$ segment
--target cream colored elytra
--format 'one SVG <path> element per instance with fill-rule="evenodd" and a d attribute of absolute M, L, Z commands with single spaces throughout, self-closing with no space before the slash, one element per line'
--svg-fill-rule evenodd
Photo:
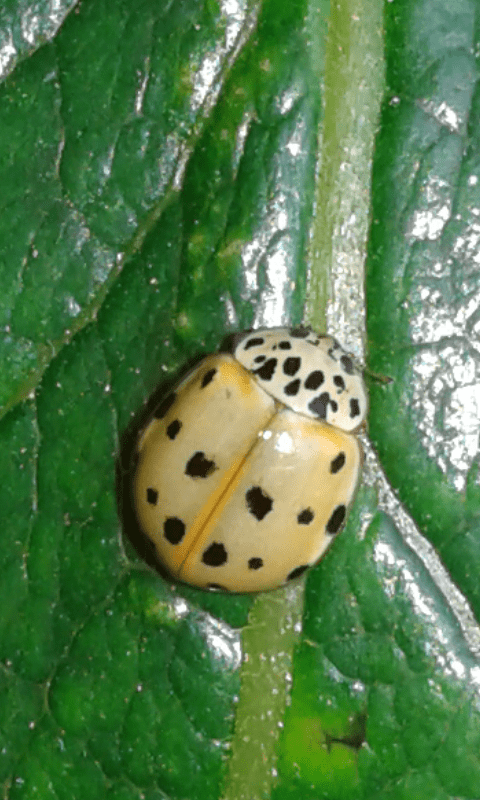
<path fill-rule="evenodd" d="M 278 390 L 273 394 L 263 386 L 272 368 L 271 362 L 260 378 L 239 363 L 238 349 L 248 352 L 260 346 L 256 342 L 244 349 L 249 339 L 262 337 L 263 331 L 247 335 L 237 347 L 236 358 L 226 354 L 206 357 L 161 405 L 139 440 L 134 486 L 136 512 L 142 529 L 154 542 L 159 558 L 175 578 L 203 588 L 223 589 L 234 592 L 252 592 L 275 588 L 300 574 L 319 559 L 342 526 L 358 482 L 362 457 L 358 438 L 313 415 L 312 411 L 303 414 L 287 406 L 288 394 L 279 401 Z M 346 374 L 339 367 L 339 346 L 335 344 L 334 375 L 309 390 L 308 378 L 312 373 L 327 372 L 324 359 L 312 367 L 310 358 L 307 369 L 295 369 L 298 361 L 289 361 L 284 372 L 285 358 L 299 358 L 285 343 L 296 341 L 284 328 L 274 351 L 271 338 L 266 359 L 254 361 L 260 351 L 252 352 L 252 369 L 274 357 L 278 358 L 276 367 L 288 379 L 283 387 L 301 376 L 301 391 L 314 400 L 313 409 L 348 408 L 346 375 L 352 375 L 348 362 Z M 367 400 L 362 384 L 362 392 L 355 386 L 355 398 L 364 415 Z M 321 393 L 330 392 L 334 386 L 337 393 L 322 400 Z M 335 375 L 342 376 L 345 384 L 332 382 Z M 310 381 L 311 387 L 322 377 L 317 374 Z"/>

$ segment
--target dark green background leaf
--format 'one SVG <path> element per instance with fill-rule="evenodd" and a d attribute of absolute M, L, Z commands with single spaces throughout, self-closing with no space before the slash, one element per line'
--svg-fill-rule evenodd
<path fill-rule="evenodd" d="M 480 273 L 478 265 L 479 243 L 478 221 L 480 197 L 479 169 L 478 18 L 476 3 L 460 2 L 445 6 L 440 2 L 410 3 L 411 15 L 392 8 L 387 18 L 387 31 L 391 31 L 393 45 L 389 59 L 389 92 L 384 105 L 374 170 L 373 220 L 369 266 L 369 331 L 372 369 L 394 378 L 390 385 L 372 385 L 372 405 L 376 412 L 369 428 L 390 479 L 402 499 L 437 550 L 458 586 L 465 592 L 478 617 L 480 610 L 480 588 L 476 577 L 480 568 L 480 487 L 478 479 L 478 455 L 480 384 L 478 354 Z"/>
<path fill-rule="evenodd" d="M 0 12 L 3 81 L 0 90 L 0 352 L 2 565 L 0 635 L 0 774 L 5 797 L 194 799 L 387 798 L 478 799 L 480 782 L 479 630 L 467 607 L 479 614 L 478 357 L 478 16 L 474 1 L 414 0 L 385 6 L 386 85 L 373 164 L 372 219 L 367 265 L 369 366 L 392 382 L 371 381 L 370 431 L 386 477 L 464 595 L 456 605 L 448 577 L 438 581 L 434 554 L 423 560 L 405 541 L 404 517 L 378 510 L 376 490 L 384 475 L 369 457 L 365 481 L 344 534 L 307 581 L 301 636 L 302 589 L 254 598 L 218 596 L 168 584 L 148 568 L 119 523 L 128 439 L 144 412 L 142 404 L 158 384 L 168 384 L 186 361 L 217 346 L 225 333 L 258 323 L 298 322 L 319 268 L 308 242 L 318 216 L 314 199 L 321 156 L 342 147 L 342 115 L 322 106 L 356 91 L 357 68 L 341 74 L 335 53 L 382 75 L 362 34 L 379 12 L 378 3 L 346 0 L 331 10 L 327 2 L 269 0 L 246 3 L 86 1 L 74 6 L 11 2 Z M 361 157 L 354 141 L 343 154 L 346 168 Z M 339 27 L 343 18 L 351 21 L 351 53 Z M 291 687 L 291 703 L 285 708 L 285 686 Z"/>

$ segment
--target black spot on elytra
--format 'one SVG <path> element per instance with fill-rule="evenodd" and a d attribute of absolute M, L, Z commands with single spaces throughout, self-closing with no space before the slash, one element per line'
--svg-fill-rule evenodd
<path fill-rule="evenodd" d="M 186 529 L 185 523 L 180 519 L 176 517 L 170 517 L 165 520 L 163 527 L 164 531 L 164 536 L 170 544 L 175 545 L 180 543 L 185 535 Z"/>
<path fill-rule="evenodd" d="M 227 562 L 228 558 L 227 551 L 222 543 L 213 542 L 204 552 L 202 556 L 202 561 L 205 565 L 215 567 L 221 566 Z"/>
<path fill-rule="evenodd" d="M 146 497 L 147 495 L 147 502 L 152 505 L 156 505 L 157 504 L 158 496 L 158 491 L 152 488 L 147 488 Z"/>
<path fill-rule="evenodd" d="M 198 450 L 189 460 L 186 465 L 185 474 L 193 478 L 206 478 L 217 468 L 215 462 L 207 458 L 204 452 Z"/>
<path fill-rule="evenodd" d="M 264 355 L 259 355 L 254 358 L 254 363 L 262 363 L 264 360 L 265 362 L 266 356 Z"/>
<path fill-rule="evenodd" d="M 216 368 L 212 368 L 206 372 L 202 378 L 201 383 L 201 388 L 205 388 L 213 379 L 216 373 L 217 373 L 217 369 Z"/>
<path fill-rule="evenodd" d="M 353 418 L 360 415 L 360 407 L 358 399 L 354 398 L 353 397 L 350 401 L 350 417 Z"/>
<path fill-rule="evenodd" d="M 346 507 L 343 505 L 338 505 L 335 509 L 326 525 L 326 532 L 332 535 L 337 533 L 340 529 L 345 519 L 346 513 Z"/>
<path fill-rule="evenodd" d="M 311 390 L 315 390 L 323 384 L 325 379 L 324 374 L 321 370 L 315 370 L 309 374 L 304 383 L 304 388 Z"/>
<path fill-rule="evenodd" d="M 253 557 L 249 559 L 248 564 L 248 568 L 251 569 L 256 570 L 262 567 L 263 565 L 263 559 L 259 557 Z"/>
<path fill-rule="evenodd" d="M 159 405 L 156 409 L 154 413 L 154 417 L 158 419 L 162 419 L 167 413 L 175 401 L 177 393 L 173 392 L 165 398 Z"/>
<path fill-rule="evenodd" d="M 299 524 L 308 525 L 313 521 L 314 517 L 314 511 L 310 508 L 306 508 L 301 511 L 297 516 L 297 521 Z"/>
<path fill-rule="evenodd" d="M 279 342 L 279 349 L 286 350 L 290 350 L 292 346 L 290 342 L 286 340 Z"/>
<path fill-rule="evenodd" d="M 340 452 L 331 462 L 330 468 L 331 474 L 335 474 L 340 471 L 343 467 L 345 463 L 346 459 L 344 452 Z"/>
<path fill-rule="evenodd" d="M 278 362 L 277 358 L 270 358 L 260 367 L 252 372 L 256 375 L 263 380 L 270 380 L 273 376 Z"/>
<path fill-rule="evenodd" d="M 254 337 L 252 338 L 247 340 L 247 341 L 244 346 L 244 350 L 248 350 L 252 347 L 256 347 L 262 345 L 265 341 L 263 337 Z"/>
<path fill-rule="evenodd" d="M 273 499 L 258 486 L 251 487 L 246 493 L 245 497 L 248 510 L 256 519 L 260 521 L 272 510 L 273 504 Z"/>
<path fill-rule="evenodd" d="M 311 331 L 311 327 L 301 326 L 301 325 L 290 329 L 290 335 L 295 338 L 305 338 L 309 335 Z"/>
<path fill-rule="evenodd" d="M 174 440 L 178 434 L 183 424 L 177 419 L 170 423 L 167 427 L 166 432 L 168 437 L 172 440 Z"/>
<path fill-rule="evenodd" d="M 308 569 L 309 565 L 303 565 L 296 568 L 289 573 L 286 580 L 289 581 L 294 579 L 300 576 L 301 575 Z"/>
<path fill-rule="evenodd" d="M 300 379 L 296 378 L 284 387 L 284 393 L 289 396 L 294 396 L 298 393 L 301 383 Z"/>
<path fill-rule="evenodd" d="M 285 375 L 292 376 L 296 374 L 299 369 L 301 365 L 301 359 L 298 357 L 291 356 L 287 357 L 283 363 L 283 371 Z"/>
<path fill-rule="evenodd" d="M 354 367 L 353 360 L 347 355 L 343 355 L 340 359 L 340 363 L 341 363 L 346 373 L 350 375 L 354 373 Z"/>
<path fill-rule="evenodd" d="M 335 386 L 341 390 L 345 390 L 345 382 L 341 375 L 335 375 L 333 379 Z"/>

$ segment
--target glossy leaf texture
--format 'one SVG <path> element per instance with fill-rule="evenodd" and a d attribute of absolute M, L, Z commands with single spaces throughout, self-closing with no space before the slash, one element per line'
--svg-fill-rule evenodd
<path fill-rule="evenodd" d="M 335 69 L 326 65 L 326 37 L 336 15 L 327 2 L 268 0 L 257 2 L 87 0 L 74 4 L 10 2 L 0 12 L 0 240 L 1 572 L 0 591 L 0 778 L 7 798 L 243 799 L 477 798 L 480 779 L 479 651 L 474 652 L 475 622 L 462 629 L 467 601 L 478 617 L 479 496 L 476 465 L 478 440 L 477 309 L 478 18 L 475 1 L 417 0 L 385 4 L 386 84 L 375 147 L 366 281 L 369 367 L 391 382 L 370 378 L 371 406 L 369 429 L 387 479 L 461 591 L 460 611 L 439 587 L 433 561 L 424 563 L 406 542 L 401 519 L 378 509 L 374 478 L 361 490 L 346 530 L 306 583 L 302 633 L 294 635 L 275 622 L 275 594 L 268 613 L 250 597 L 211 595 L 167 582 L 148 567 L 152 555 L 135 538 L 129 507 L 128 474 L 133 438 L 146 411 L 187 362 L 218 346 L 226 334 L 260 323 L 301 322 L 308 284 L 310 231 L 316 217 L 315 187 L 323 150 L 332 148 L 337 131 L 322 128 L 324 97 L 335 94 Z M 349 17 L 368 20 L 375 0 L 345 4 Z M 241 666 L 245 648 L 254 673 Z"/>
<path fill-rule="evenodd" d="M 476 3 L 458 2 L 445 9 L 442 3 L 409 4 L 412 14 L 392 8 L 387 18 L 387 31 L 402 31 L 392 49 L 389 64 L 389 92 L 384 105 L 374 168 L 375 192 L 369 266 L 369 338 L 373 342 L 371 368 L 392 378 L 392 383 L 372 386 L 372 403 L 377 412 L 370 430 L 393 485 L 437 550 L 458 586 L 466 593 L 478 617 L 480 610 L 480 593 L 476 575 L 480 565 L 480 490 L 478 465 L 480 377 L 479 366 L 479 246 L 478 219 L 480 211 L 479 157 L 478 20 Z"/>

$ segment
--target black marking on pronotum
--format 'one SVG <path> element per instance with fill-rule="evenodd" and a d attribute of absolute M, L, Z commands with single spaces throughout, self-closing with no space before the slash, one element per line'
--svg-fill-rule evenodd
<path fill-rule="evenodd" d="M 308 404 L 308 408 L 320 419 L 325 419 L 327 414 L 328 404 L 328 393 L 323 393 L 323 394 L 315 398 Z"/>
<path fill-rule="evenodd" d="M 334 474 L 338 473 L 342 469 L 345 464 L 346 459 L 344 451 L 342 451 L 331 461 L 330 468 L 331 473 Z"/>
<path fill-rule="evenodd" d="M 322 342 L 327 339 L 328 339 L 332 338 L 330 337 L 326 334 L 319 334 L 316 338 L 314 342 L 311 343 L 316 345 L 314 346 L 319 346 L 320 344 L 320 342 Z"/>
<path fill-rule="evenodd" d="M 248 510 L 256 519 L 260 521 L 272 510 L 273 504 L 273 499 L 258 486 L 254 486 L 247 490 L 245 497 Z"/>
<path fill-rule="evenodd" d="M 217 369 L 216 368 L 212 368 L 206 372 L 202 378 L 201 383 L 201 388 L 203 388 L 209 384 L 213 379 L 217 371 Z"/>
<path fill-rule="evenodd" d="M 176 393 L 172 392 L 161 402 L 154 412 L 154 417 L 158 419 L 162 419 L 167 413 L 175 401 L 176 397 Z"/>
<path fill-rule="evenodd" d="M 297 523 L 304 525 L 309 525 L 313 521 L 314 517 L 314 511 L 310 508 L 306 508 L 301 511 L 297 516 Z"/>
<path fill-rule="evenodd" d="M 343 391 L 345 388 L 345 382 L 342 376 L 336 374 L 333 378 L 333 382 L 337 388 Z"/>
<path fill-rule="evenodd" d="M 189 460 L 186 465 L 185 474 L 193 478 L 206 478 L 217 468 L 215 462 L 212 460 L 208 459 L 203 451 L 197 451 Z"/>
<path fill-rule="evenodd" d="M 286 580 L 289 581 L 294 579 L 298 577 L 304 573 L 308 568 L 309 565 L 301 565 L 296 568 L 289 573 Z"/>
<path fill-rule="evenodd" d="M 354 366 L 353 361 L 350 356 L 346 355 L 342 355 L 340 359 L 340 363 L 341 363 L 344 369 L 347 374 L 353 374 L 354 372 Z"/>
<path fill-rule="evenodd" d="M 185 535 L 186 529 L 185 523 L 180 519 L 176 517 L 168 517 L 163 524 L 164 536 L 170 544 L 175 545 L 180 543 Z"/>
<path fill-rule="evenodd" d="M 202 561 L 205 565 L 215 567 L 221 566 L 227 562 L 228 558 L 227 551 L 222 543 L 213 542 L 204 552 L 202 556 Z"/>
<path fill-rule="evenodd" d="M 158 491 L 152 488 L 147 488 L 146 497 L 147 495 L 147 502 L 151 505 L 156 505 L 158 500 Z"/>
<path fill-rule="evenodd" d="M 306 338 L 311 332 L 311 327 L 300 326 L 295 327 L 290 329 L 290 335 L 295 338 Z"/>
<path fill-rule="evenodd" d="M 252 372 L 263 380 L 270 380 L 273 376 L 278 362 L 277 358 L 270 358 L 261 366 L 257 369 Z"/>
<path fill-rule="evenodd" d="M 252 347 L 256 347 L 262 345 L 265 341 L 263 337 L 255 337 L 248 339 L 244 346 L 244 350 L 248 350 Z"/>
<path fill-rule="evenodd" d="M 353 418 L 360 415 L 360 407 L 359 402 L 357 398 L 354 398 L 350 399 L 350 417 Z"/>
<path fill-rule="evenodd" d="M 331 398 L 328 392 L 325 392 L 316 397 L 308 404 L 308 408 L 320 419 L 326 419 L 328 411 L 328 406 L 330 405 L 333 412 L 338 411 L 338 405 L 336 401 Z"/>
<path fill-rule="evenodd" d="M 166 432 L 168 437 L 172 440 L 174 440 L 178 434 L 183 424 L 177 419 L 170 423 L 167 427 Z"/>
<path fill-rule="evenodd" d="M 283 363 L 283 370 L 284 374 L 288 376 L 294 376 L 299 369 L 301 365 L 301 361 L 300 357 L 288 356 Z"/>
<path fill-rule="evenodd" d="M 253 557 L 249 559 L 248 564 L 248 568 L 251 569 L 256 570 L 262 567 L 263 565 L 263 559 L 259 557 Z"/>
<path fill-rule="evenodd" d="M 307 377 L 304 383 L 304 388 L 311 390 L 315 390 L 323 384 L 325 379 L 324 374 L 321 370 L 315 370 L 310 373 Z"/>
<path fill-rule="evenodd" d="M 326 529 L 327 533 L 333 535 L 337 533 L 340 529 L 345 519 L 346 513 L 346 507 L 343 505 L 338 505 L 335 509 L 326 525 Z"/>
<path fill-rule="evenodd" d="M 279 349 L 286 350 L 290 350 L 292 346 L 290 342 L 286 340 L 279 342 Z"/>
<path fill-rule="evenodd" d="M 284 388 L 284 393 L 288 396 L 295 396 L 298 392 L 300 388 L 301 382 L 298 378 L 287 384 Z"/>
<path fill-rule="evenodd" d="M 343 352 L 343 349 L 339 343 L 336 339 L 332 338 L 332 344 L 330 348 L 328 350 L 328 355 L 332 360 L 337 361 L 338 361 L 337 355 L 336 355 L 338 351 Z"/>
<path fill-rule="evenodd" d="M 265 355 L 259 355 L 254 358 L 254 363 L 261 363 L 265 361 L 266 357 Z"/>

